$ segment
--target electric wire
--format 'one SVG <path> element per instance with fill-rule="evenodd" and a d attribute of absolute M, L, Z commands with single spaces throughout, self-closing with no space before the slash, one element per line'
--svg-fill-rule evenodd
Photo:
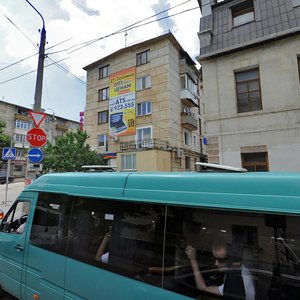
<path fill-rule="evenodd" d="M 182 14 L 200 8 L 198 7 L 191 8 L 179 12 L 172 15 L 165 16 L 161 18 L 157 19 L 145 23 L 141 23 L 161 14 L 171 10 L 184 4 L 192 0 L 188 0 L 177 5 L 162 11 L 144 19 L 136 22 L 130 25 L 124 27 L 112 33 L 102 37 L 77 44 L 72 46 L 67 49 L 62 50 L 51 53 L 47 53 L 47 55 L 68 51 L 68 55 L 69 54 L 73 53 L 98 41 L 120 33 L 124 33 L 124 32 L 138 28 L 143 26 L 148 25 L 154 22 L 158 22 L 162 20 Z M 86 82 L 85 82 L 68 70 L 59 64 L 49 57 L 46 58 L 53 62 L 49 65 L 55 65 L 81 83 L 88 86 Z M 9 18 L 4 14 L 3 14 L 10 23 L 18 29 L 21 33 L 23 35 L 29 40 L 34 47 L 38 47 L 18 26 Z M 0 82 L 1 85 L 5 83 L 19 78 L 36 71 L 32 71 L 28 72 L 7 80 Z M 3 68 L 1 70 L 5 69 L 11 66 L 21 62 L 33 56 L 39 54 L 37 53 L 31 56 L 30 56 Z M 83 45 L 75 50 L 69 51 L 69 50 L 75 47 L 80 46 L 78 45 Z M 50 47 L 47 49 L 53 48 L 61 43 Z M 60 62 L 69 58 L 65 58 L 59 61 Z"/>

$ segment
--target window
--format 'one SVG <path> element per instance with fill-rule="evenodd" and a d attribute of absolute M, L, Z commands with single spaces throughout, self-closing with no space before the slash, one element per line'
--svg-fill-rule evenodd
<path fill-rule="evenodd" d="M 124 170 L 136 170 L 136 154 L 123 154 L 125 155 L 121 155 L 121 169 Z"/>
<path fill-rule="evenodd" d="M 254 21 L 254 9 L 253 0 L 248 0 L 232 7 L 231 9 L 232 15 L 233 25 L 234 27 L 237 26 L 245 24 L 249 22 Z"/>
<path fill-rule="evenodd" d="M 189 146 L 190 148 L 191 144 L 191 132 L 186 130 L 184 130 L 184 145 Z"/>
<path fill-rule="evenodd" d="M 24 232 L 28 215 L 29 212 L 30 202 L 26 201 L 17 201 L 10 209 L 5 216 L 0 226 L 0 231 L 10 233 L 17 234 L 21 234 Z"/>
<path fill-rule="evenodd" d="M 109 87 L 98 90 L 98 101 L 101 101 L 109 99 L 109 88 L 107 88 Z"/>
<path fill-rule="evenodd" d="M 199 147 L 198 146 L 198 136 L 196 134 L 192 134 L 192 148 L 194 151 L 198 151 Z"/>
<path fill-rule="evenodd" d="M 26 141 L 26 135 L 20 134 L 15 134 L 14 137 L 15 137 L 15 141 L 18 142 L 25 143 Z"/>
<path fill-rule="evenodd" d="M 103 151 L 108 151 L 108 146 L 107 135 L 103 134 L 99 134 L 101 135 L 98 135 L 98 147 L 101 147 Z"/>
<path fill-rule="evenodd" d="M 258 69 L 247 70 L 249 71 L 237 72 L 235 73 L 236 83 L 237 103 L 238 113 L 260 110 L 262 109 L 261 92 L 259 74 L 259 69 Z"/>
<path fill-rule="evenodd" d="M 99 79 L 101 79 L 107 77 L 108 77 L 109 73 L 109 65 L 105 65 L 107 66 L 104 66 L 100 68 L 99 69 Z"/>
<path fill-rule="evenodd" d="M 151 86 L 151 79 L 150 75 L 146 76 L 145 76 L 137 78 L 137 84 L 136 89 L 137 91 L 142 90 L 148 88 L 152 87 Z"/>
<path fill-rule="evenodd" d="M 94 266 L 100 268 L 109 270 L 127 277 L 161 287 L 162 277 L 163 243 L 165 212 L 165 206 L 143 203 L 116 201 L 110 201 L 98 199 L 91 199 L 79 197 L 74 199 L 70 229 L 72 236 L 68 241 L 68 256 L 72 258 Z"/>
<path fill-rule="evenodd" d="M 268 154 L 267 152 L 260 152 L 256 153 L 243 153 L 241 154 L 242 158 L 242 167 L 247 169 L 250 172 L 269 171 Z"/>
<path fill-rule="evenodd" d="M 136 55 L 136 64 L 137 66 L 148 63 L 149 62 L 149 58 L 150 50 L 146 50 L 146 51 L 139 53 Z"/>
<path fill-rule="evenodd" d="M 147 115 L 151 114 L 151 101 L 147 101 L 139 103 L 137 105 L 137 115 L 140 116 Z"/>
<path fill-rule="evenodd" d="M 137 128 L 137 133 L 136 137 L 137 141 L 137 147 L 140 148 L 145 148 L 150 146 L 149 141 L 151 140 L 152 136 L 152 127 L 144 127 L 142 128 Z"/>
<path fill-rule="evenodd" d="M 16 155 L 18 157 L 22 157 L 23 155 L 23 151 L 22 150 L 18 150 L 17 148 Z"/>
<path fill-rule="evenodd" d="M 300 55 L 297 59 L 298 63 L 298 68 L 299 80 L 300 82 Z"/>
<path fill-rule="evenodd" d="M 21 120 L 16 120 L 15 125 L 15 127 L 20 129 L 29 130 L 31 129 L 32 125 L 30 122 L 26 122 Z"/>
<path fill-rule="evenodd" d="M 300 217 L 289 215 L 238 212 L 196 208 L 178 207 L 167 207 L 166 235 L 165 267 L 178 266 L 173 273 L 165 274 L 163 286 L 168 289 L 195 299 L 221 299 L 220 296 L 209 295 L 196 288 L 194 273 L 191 266 L 191 262 L 186 253 L 187 246 L 197 254 L 197 264 L 196 271 L 200 271 L 207 285 L 216 287 L 222 292 L 226 299 L 278 299 L 278 293 L 285 299 L 294 300 L 298 299 L 300 291 L 298 284 L 300 280 L 299 267 L 300 248 L 299 235 Z"/>
<path fill-rule="evenodd" d="M 45 249 L 54 252 L 65 255 L 70 215 L 71 211 L 71 200 L 68 196 L 60 194 L 55 194 L 55 198 L 52 193 L 46 193 L 40 192 L 35 209 L 31 231 L 30 239 L 30 243 L 34 245 Z"/>
<path fill-rule="evenodd" d="M 100 124 L 107 123 L 108 121 L 108 112 L 107 110 L 105 111 L 98 112 L 98 124 Z"/>
<path fill-rule="evenodd" d="M 186 89 L 188 90 L 195 95 L 199 94 L 198 93 L 197 85 L 191 78 L 191 77 L 186 74 L 180 76 L 181 82 L 181 89 Z"/>
<path fill-rule="evenodd" d="M 191 157 L 187 156 L 185 156 L 185 169 L 187 170 L 191 170 Z"/>

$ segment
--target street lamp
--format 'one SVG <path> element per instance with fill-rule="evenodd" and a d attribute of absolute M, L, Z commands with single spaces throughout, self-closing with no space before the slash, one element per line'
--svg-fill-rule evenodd
<path fill-rule="evenodd" d="M 41 35 L 39 49 L 39 54 L 38 65 L 36 82 L 35 91 L 34 102 L 34 106 L 33 110 L 36 112 L 40 112 L 41 110 L 41 100 L 42 94 L 43 78 L 44 64 L 45 54 L 45 50 L 46 34 L 44 18 L 43 17 L 37 9 L 27 0 L 26 1 L 39 15 L 42 19 L 43 25 L 43 27 L 41 31 Z"/>

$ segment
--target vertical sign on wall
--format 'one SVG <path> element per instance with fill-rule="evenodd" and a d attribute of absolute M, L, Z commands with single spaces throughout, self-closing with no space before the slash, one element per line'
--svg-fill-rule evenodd
<path fill-rule="evenodd" d="M 110 85 L 109 86 L 109 121 L 110 135 L 115 136 L 134 135 L 136 131 L 136 107 L 135 103 L 136 97 L 136 89 L 135 85 L 136 79 L 136 72 L 135 67 L 131 67 L 110 75 L 109 78 Z"/>

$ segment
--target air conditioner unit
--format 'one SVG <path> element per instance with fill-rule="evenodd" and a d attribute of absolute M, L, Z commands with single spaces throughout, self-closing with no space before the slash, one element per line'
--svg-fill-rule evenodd
<path fill-rule="evenodd" d="M 177 148 L 176 153 L 176 157 L 178 158 L 182 158 L 184 156 L 183 149 Z"/>

